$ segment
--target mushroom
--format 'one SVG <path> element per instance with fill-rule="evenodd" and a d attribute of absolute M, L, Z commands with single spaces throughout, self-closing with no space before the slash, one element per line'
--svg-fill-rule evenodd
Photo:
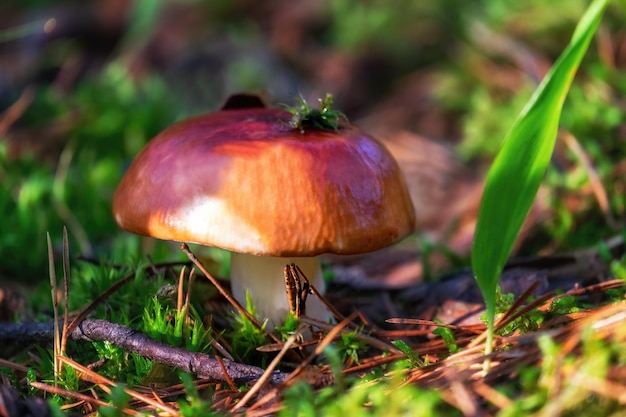
<path fill-rule="evenodd" d="M 314 287 L 322 294 L 325 288 L 318 254 L 355 254 L 373 251 L 390 245 L 412 232 L 415 219 L 411 200 L 397 163 L 382 144 L 345 121 L 336 129 L 291 127 L 292 114 L 282 109 L 254 107 L 227 109 L 187 119 L 168 128 L 148 143 L 132 163 L 114 194 L 113 213 L 116 221 L 122 228 L 134 233 L 161 239 L 215 246 L 231 251 L 231 284 L 233 296 L 245 306 L 245 294 L 248 290 L 260 317 L 269 319 L 270 328 L 283 322 L 289 310 L 283 274 L 285 264 L 296 263 Z M 330 317 L 326 307 L 315 297 L 308 297 L 306 315 L 325 321 Z"/>

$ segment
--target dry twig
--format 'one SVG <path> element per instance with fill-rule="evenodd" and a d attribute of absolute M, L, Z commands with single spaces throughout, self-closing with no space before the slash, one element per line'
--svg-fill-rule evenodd
<path fill-rule="evenodd" d="M 97 340 L 104 340 L 118 347 L 163 364 L 208 378 L 219 381 L 226 381 L 227 376 L 238 383 L 257 379 L 264 373 L 263 369 L 253 366 L 242 364 L 225 359 L 221 359 L 226 370 L 225 375 L 219 360 L 215 356 L 188 351 L 158 342 L 139 332 L 128 327 L 108 322 L 104 320 L 86 319 L 76 325 L 69 334 L 72 339 L 92 341 Z M 33 323 L 9 324 L 1 323 L 0 328 L 0 342 L 17 342 L 21 343 L 46 342 L 53 340 L 54 328 L 54 323 Z M 275 383 L 280 383 L 286 376 L 282 373 L 278 372 L 271 375 Z"/>

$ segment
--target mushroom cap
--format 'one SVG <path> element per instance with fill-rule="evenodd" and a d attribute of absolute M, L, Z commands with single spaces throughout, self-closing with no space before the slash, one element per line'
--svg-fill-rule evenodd
<path fill-rule="evenodd" d="M 401 172 L 396 162 L 383 145 L 353 126 L 343 126 L 337 131 L 310 130 L 301 132 L 288 125 L 292 114 L 280 109 L 255 108 L 251 109 L 223 110 L 187 119 L 170 127 L 149 142 L 132 163 L 114 194 L 113 213 L 117 224 L 130 232 L 162 239 L 203 244 L 248 254 L 278 256 L 313 256 L 325 253 L 350 254 L 367 252 L 388 246 L 412 232 L 415 220 L 413 207 Z"/>

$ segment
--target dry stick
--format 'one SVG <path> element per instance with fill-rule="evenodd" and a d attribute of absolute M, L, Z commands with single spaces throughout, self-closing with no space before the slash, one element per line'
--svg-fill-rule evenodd
<path fill-rule="evenodd" d="M 561 298 L 572 296 L 579 296 L 593 293 L 597 291 L 605 291 L 609 289 L 620 288 L 624 286 L 624 280 L 616 279 L 598 284 L 594 284 L 586 287 L 573 289 L 561 294 L 555 294 L 555 291 L 548 292 L 539 297 L 534 301 L 507 318 L 506 320 L 499 322 L 499 327 L 502 327 L 506 325 L 511 321 L 525 314 L 529 311 L 536 308 L 541 311 L 547 310 L 554 301 Z"/>
<path fill-rule="evenodd" d="M 115 283 L 110 287 L 103 293 L 94 300 L 77 315 L 67 327 L 67 332 L 71 333 L 79 323 L 83 321 L 95 308 L 117 290 L 128 282 L 135 277 L 136 273 L 132 273 L 125 277 Z"/>
<path fill-rule="evenodd" d="M 276 343 L 266 344 L 258 347 L 255 349 L 259 352 L 267 353 L 271 353 L 280 351 L 283 347 L 285 343 Z M 303 348 L 315 345 L 319 342 L 316 340 L 311 340 L 309 341 L 305 341 L 294 345 L 294 347 L 299 348 Z M 300 317 L 300 321 L 304 322 Z"/>
<path fill-rule="evenodd" d="M 394 353 L 398 353 L 402 354 L 402 351 L 391 344 L 383 341 L 374 337 L 364 334 L 360 332 L 355 332 L 354 337 L 366 342 L 372 346 L 378 349 L 385 351 L 385 350 Z M 317 327 L 323 330 L 333 330 L 336 326 L 328 324 L 318 320 L 308 317 L 304 316 L 300 318 L 301 322 Z M 344 327 L 347 327 L 358 314 L 360 312 L 357 311 L 349 317 L 352 317 L 349 324 Z"/>
<path fill-rule="evenodd" d="M 494 325 L 494 332 L 518 317 L 535 308 L 542 304 L 547 300 L 554 296 L 553 292 L 545 294 L 534 301 L 517 312 L 513 312 L 513 308 L 519 306 L 522 299 L 527 297 L 531 294 L 529 290 L 535 285 L 539 285 L 537 281 L 528 290 L 524 292 L 523 297 L 520 297 Z M 488 331 L 486 330 L 468 344 L 468 347 L 475 347 L 482 343 L 486 339 Z M 495 335 L 496 339 L 499 336 Z"/>
<path fill-rule="evenodd" d="M 210 344 L 212 346 L 222 355 L 226 358 L 231 361 L 235 361 L 233 357 L 230 353 L 213 335 Z"/>
<path fill-rule="evenodd" d="M 151 406 L 157 408 L 159 408 L 175 416 L 179 415 L 177 410 L 171 407 L 162 404 L 149 397 L 128 388 L 124 388 L 124 391 L 133 398 Z M 73 368 L 82 374 L 93 375 L 97 376 L 101 381 L 96 384 L 100 385 L 104 385 L 112 387 L 117 387 L 118 385 L 113 381 L 101 375 L 89 370 L 78 363 L 66 357 L 59 357 L 60 360 Z"/>
<path fill-rule="evenodd" d="M 512 405 L 513 401 L 508 397 L 502 393 L 498 391 L 489 385 L 480 380 L 478 380 L 473 382 L 473 388 L 475 392 L 487 401 L 497 407 L 501 410 L 508 409 Z"/>
<path fill-rule="evenodd" d="M 184 384 L 181 383 L 162 388 L 157 388 L 152 385 L 150 387 L 136 386 L 135 388 L 138 392 L 142 392 L 142 390 L 152 393 L 161 397 L 169 397 L 182 395 L 187 393 L 187 391 Z M 219 382 L 206 379 L 200 379 L 191 382 L 194 384 L 196 390 L 200 391 L 209 387 L 215 387 Z"/>
<path fill-rule="evenodd" d="M 33 387 L 53 394 L 71 398 L 89 403 L 95 405 L 105 407 L 111 407 L 111 405 L 101 400 L 91 397 L 87 395 L 72 391 L 67 390 L 49 385 L 44 383 L 33 381 L 28 384 Z M 133 416 L 137 414 L 137 411 L 131 409 L 125 408 L 120 410 L 124 413 Z"/>
<path fill-rule="evenodd" d="M 183 298 L 183 287 L 185 274 L 186 270 L 186 266 L 182 266 L 179 276 L 178 288 L 177 297 L 177 312 L 180 312 L 182 308 Z"/>
<path fill-rule="evenodd" d="M 181 338 L 184 339 L 186 335 L 186 327 L 184 324 L 187 319 L 187 310 L 181 316 L 181 313 L 183 306 L 184 280 L 185 276 L 186 268 L 184 265 L 180 272 L 177 291 L 177 305 L 176 303 L 177 320 L 182 320 L 183 325 L 181 326 L 182 332 Z"/>
<path fill-rule="evenodd" d="M 548 294 L 552 295 L 552 297 L 547 299 L 545 307 L 541 307 L 542 310 L 548 309 L 550 305 L 548 301 L 551 303 L 558 299 L 571 296 L 579 296 L 591 294 L 595 292 L 603 292 L 610 289 L 622 288 L 625 284 L 624 280 L 618 279 L 607 281 L 597 284 L 593 284 L 585 287 L 579 288 L 575 288 L 564 293 L 554 295 L 554 292 Z"/>
<path fill-rule="evenodd" d="M 480 325 L 480 329 L 469 326 L 461 326 L 444 323 L 440 323 L 429 320 L 406 318 L 389 318 L 384 321 L 391 324 L 401 324 L 420 325 L 432 327 L 445 328 L 452 330 L 461 331 L 469 333 L 479 334 L 483 332 L 484 325 Z M 423 335 L 432 331 L 416 330 L 409 330 L 387 331 L 382 331 L 377 331 L 376 334 L 382 337 L 383 336 L 387 337 L 396 335 L 400 336 L 404 335 L 408 336 L 417 335 Z"/>
<path fill-rule="evenodd" d="M 443 397 L 444 399 L 448 399 L 452 405 L 460 409 L 464 416 L 469 417 L 479 416 L 479 407 L 477 399 L 465 384 L 461 382 L 458 374 L 453 367 L 447 367 L 443 375 L 449 384 L 449 388 L 445 393 Z"/>
<path fill-rule="evenodd" d="M 199 260 L 190 250 L 187 244 L 182 243 L 180 247 L 181 249 L 188 257 L 201 271 L 225 299 L 238 310 L 238 312 L 248 319 L 251 322 L 259 329 L 262 329 L 262 326 L 255 317 L 250 314 L 237 300 L 233 298 L 229 292 L 225 290 L 217 280 L 210 274 Z"/>
<path fill-rule="evenodd" d="M 223 373 L 225 377 L 226 382 L 232 391 L 237 392 L 237 388 L 232 380 L 228 374 L 228 373 L 224 364 L 224 363 L 220 357 L 216 355 L 215 358 L 218 362 Z"/>
<path fill-rule="evenodd" d="M 292 264 L 299 275 L 305 279 L 309 285 L 311 291 L 326 307 L 329 310 L 336 320 L 342 321 L 347 318 L 337 310 L 328 300 L 323 294 L 319 292 L 315 286 L 311 284 L 306 276 L 297 264 Z M 402 353 L 402 352 L 393 346 L 371 336 L 364 335 L 358 332 L 357 337 L 363 339 L 379 349 L 383 350 L 387 349 L 393 351 Z M 309 318 L 305 316 L 300 318 L 301 321 L 318 327 L 324 329 L 326 323 L 323 323 L 314 319 Z M 366 319 L 362 316 L 361 312 L 357 311 L 357 316 L 361 318 L 366 323 Z M 355 328 L 350 322 L 347 327 Z M 376 329 L 372 330 L 372 334 L 376 334 Z M 330 326 L 326 326 L 327 330 Z"/>
<path fill-rule="evenodd" d="M 348 374 L 366 371 L 376 366 L 378 366 L 406 358 L 406 354 L 402 353 L 400 354 L 390 354 L 386 356 L 380 355 L 373 357 L 375 360 L 370 361 L 366 363 L 362 363 L 342 370 L 342 374 Z M 372 359 L 371 357 L 367 359 Z"/>
<path fill-rule="evenodd" d="M 580 329 L 590 326 L 597 332 L 604 330 L 607 335 L 616 335 L 615 327 L 620 326 L 626 316 L 626 302 L 623 302 L 594 310 L 585 317 L 570 325 L 555 329 L 541 330 L 530 333 L 503 338 L 504 343 L 511 346 L 511 350 L 494 352 L 493 358 L 500 362 L 499 366 L 490 372 L 488 379 L 495 380 L 505 373 L 509 374 L 513 369 L 523 365 L 528 365 L 532 362 L 536 363 L 542 355 L 537 347 L 536 342 L 540 335 L 549 335 L 558 343 L 562 343 L 561 355 L 566 355 L 574 348 L 576 344 L 580 345 Z M 479 356 L 470 357 L 464 351 L 438 363 L 439 369 L 435 369 L 429 376 L 428 381 L 434 381 L 433 375 L 437 372 L 441 373 L 441 367 L 457 366 L 465 361 L 465 368 L 469 369 L 471 364 L 483 359 Z M 412 372 L 407 381 L 412 382 L 422 379 L 416 372 Z M 527 349 L 522 346 L 531 346 L 532 353 Z M 476 351 L 477 347 L 472 349 Z"/>
<path fill-rule="evenodd" d="M 261 410 L 255 410 L 251 412 L 251 411 L 246 410 L 246 417 L 263 417 L 279 415 L 277 414 L 283 409 L 284 405 L 282 404 L 276 404 L 267 407 Z"/>
<path fill-rule="evenodd" d="M 185 311 L 185 316 L 186 316 L 190 306 L 191 290 L 193 282 L 195 275 L 195 268 L 192 268 L 188 276 L 188 284 L 184 307 Z"/>
<path fill-rule="evenodd" d="M 183 321 L 187 319 L 189 312 L 190 304 L 191 300 L 190 300 L 192 288 L 193 280 L 195 272 L 195 268 L 191 268 L 190 272 L 188 276 L 188 281 L 187 292 L 185 297 L 185 301 L 183 305 L 183 315 L 182 313 Z M 187 332 L 187 327 L 183 325 L 183 335 L 186 336 Z M 216 341 L 212 341 L 212 343 L 216 348 L 220 345 Z M 233 358 L 229 356 L 231 359 Z"/>
<path fill-rule="evenodd" d="M 539 285 L 541 281 L 536 280 L 526 289 L 502 316 L 499 321 L 502 328 L 504 322 L 512 316 L 514 316 L 518 309 L 532 294 Z"/>
<path fill-rule="evenodd" d="M 325 306 L 331 313 L 334 317 L 336 319 L 341 321 L 345 319 L 345 316 L 340 313 L 316 288 L 314 285 L 312 285 L 306 276 L 297 264 L 292 264 L 297 273 L 308 283 L 311 291 Z"/>
<path fill-rule="evenodd" d="M 150 389 L 151 398 L 162 406 L 166 406 L 166 405 L 161 397 L 155 390 L 153 384 L 152 386 L 151 384 Z"/>
<path fill-rule="evenodd" d="M 73 339 L 91 341 L 101 340 L 159 363 L 167 365 L 217 381 L 227 381 L 218 360 L 214 356 L 195 352 L 191 352 L 155 341 L 146 335 L 128 327 L 109 322 L 105 320 L 87 319 L 78 324 L 68 335 Z M 24 324 L 0 323 L 0 345 L 7 341 L 23 343 L 42 342 L 48 342 L 53 339 L 54 331 L 54 323 L 32 323 Z M 238 382 L 243 382 L 257 379 L 264 373 L 264 369 L 254 366 L 242 364 L 226 359 L 222 359 L 225 368 L 229 377 Z M 274 373 L 274 377 L 276 384 L 287 378 L 285 373 Z"/>
<path fill-rule="evenodd" d="M 196 266 L 214 286 L 218 291 L 236 310 L 250 321 L 253 325 L 266 334 L 277 343 L 281 343 L 283 342 L 271 332 L 268 332 L 259 322 L 256 318 L 252 315 L 227 291 L 223 287 L 206 269 L 200 261 L 190 250 L 187 244 L 183 243 L 181 245 L 181 249 Z"/>
<path fill-rule="evenodd" d="M 551 297 L 553 297 L 553 292 L 546 294 L 529 305 L 518 311 L 516 311 L 522 304 L 522 302 L 528 298 L 539 284 L 539 281 L 535 281 L 515 302 L 499 320 L 496 327 L 496 330 L 508 324 L 520 316 L 531 310 Z M 409 324 L 430 326 L 447 328 L 453 330 L 464 331 L 477 334 L 484 334 L 484 329 L 473 329 L 466 326 L 457 326 L 449 324 L 437 323 L 428 320 L 397 318 L 391 318 L 386 320 L 386 322 L 394 324 Z"/>
<path fill-rule="evenodd" d="M 502 340 L 504 344 L 511 346 L 511 350 L 494 352 L 494 358 L 502 363 L 486 377 L 493 380 L 511 373 L 514 369 L 524 363 L 529 364 L 537 361 L 540 355 L 539 351 L 536 347 L 536 340 L 539 334 L 550 334 L 555 341 L 562 343 L 564 332 L 568 330 L 571 334 L 574 326 L 560 327 L 557 334 L 554 330 L 544 330 L 527 334 L 510 337 L 504 337 Z M 421 368 L 410 373 L 407 383 L 420 381 L 430 386 L 439 379 L 435 374 L 441 374 L 442 370 L 450 366 L 456 366 L 463 364 L 465 369 L 469 371 L 472 364 L 476 364 L 482 359 L 482 355 L 471 355 L 472 351 L 478 352 L 480 347 L 475 347 L 451 356 L 435 365 L 427 368 L 432 370 L 428 376 L 424 374 L 425 370 Z M 622 305 L 604 314 L 610 317 L 610 325 L 614 323 L 621 323 L 626 315 L 626 303 L 621 303 Z M 594 313 L 590 316 L 578 322 L 578 328 L 592 323 L 602 322 L 598 319 L 599 313 Z M 532 354 L 525 350 L 520 350 L 521 345 L 529 345 L 535 346 Z M 505 398 L 500 398 L 496 400 L 503 405 Z M 624 314 L 619 316 L 620 308 Z"/>
<path fill-rule="evenodd" d="M 324 338 L 320 342 L 312 353 L 289 375 L 284 384 L 287 384 L 294 380 L 317 356 L 321 354 L 326 347 L 332 343 L 332 342 L 351 321 L 357 316 L 356 311 L 349 316 L 334 326 Z"/>
<path fill-rule="evenodd" d="M 231 402 L 231 400 L 229 397 L 225 397 L 219 400 L 215 400 L 215 396 L 214 394 L 211 406 L 211 408 L 214 410 L 222 411 L 227 409 Z"/>
<path fill-rule="evenodd" d="M 502 316 L 494 327 L 494 331 L 497 331 L 501 329 L 518 318 L 539 307 L 554 296 L 554 291 L 545 294 L 531 302 L 522 308 L 519 308 L 526 299 L 530 297 L 535 288 L 539 285 L 539 281 L 535 281 L 514 303 Z"/>
<path fill-rule="evenodd" d="M 321 354 L 326 347 L 331 344 L 334 339 L 340 334 L 343 329 L 351 323 L 358 314 L 357 312 L 353 312 L 352 314 L 334 326 L 334 327 L 320 342 L 312 353 L 303 361 L 300 364 L 283 382 L 283 386 L 289 386 L 304 369 L 320 354 Z M 251 412 L 262 406 L 273 397 L 276 390 L 274 390 L 267 394 L 260 400 L 253 404 L 247 412 Z"/>
<path fill-rule="evenodd" d="M 295 379 L 313 360 L 317 356 L 322 352 L 324 348 L 330 344 L 334 339 L 338 333 L 333 333 L 335 334 L 328 335 L 321 341 L 316 350 L 299 365 L 289 376 L 283 383 L 283 387 L 285 387 L 292 383 Z M 275 388 L 256 401 L 246 412 L 246 415 L 249 415 L 270 401 L 277 396 L 278 390 L 279 389 Z M 338 331 L 345 327 L 354 317 L 354 313 L 350 320 L 345 320 L 337 324 Z"/>
<path fill-rule="evenodd" d="M 156 275 L 158 274 L 158 270 L 150 254 L 147 254 L 146 257 L 147 258 L 149 263 L 149 267 L 152 271 L 153 274 Z"/>
<path fill-rule="evenodd" d="M 587 287 L 571 290 L 565 293 L 556 295 L 554 291 L 544 294 L 520 310 L 512 313 L 513 307 L 516 307 L 520 305 L 520 300 L 523 300 L 527 296 L 528 290 L 524 294 L 504 316 L 500 318 L 496 324 L 495 329 L 501 328 L 522 315 L 535 308 L 538 308 L 543 310 L 542 305 L 547 305 L 557 299 L 564 297 L 588 294 L 600 290 L 605 290 L 611 288 L 619 288 L 623 286 L 624 282 L 620 280 L 613 280 L 599 284 L 595 284 Z M 485 331 L 468 345 L 470 347 L 475 346 L 483 341 L 486 336 L 486 331 Z"/>
<path fill-rule="evenodd" d="M 0 366 L 8 368 L 19 372 L 26 373 L 27 373 L 30 368 L 5 359 L 0 358 Z"/>
<path fill-rule="evenodd" d="M 620 288 L 624 286 L 624 281 L 618 279 L 605 282 L 571 290 L 562 294 L 557 294 L 553 291 L 547 293 L 538 298 L 523 308 L 513 314 L 504 320 L 499 321 L 497 329 L 507 325 L 510 322 L 536 308 L 539 310 L 547 310 L 554 301 L 561 298 L 569 296 L 578 296 L 592 293 L 596 291 L 606 291 L 607 289 Z"/>
<path fill-rule="evenodd" d="M 281 350 L 269 365 L 262 376 L 257 380 L 255 384 L 245 395 L 232 409 L 231 411 L 235 411 L 243 407 L 262 387 L 270 378 L 274 370 L 297 339 L 302 336 L 302 332 L 307 326 L 301 324 L 295 333 L 289 336 Z"/>
<path fill-rule="evenodd" d="M 114 345 L 160 363 L 178 368 L 185 371 L 216 380 L 225 381 L 225 377 L 218 360 L 213 356 L 196 352 L 191 352 L 155 341 L 146 335 L 129 328 L 102 320 L 85 320 L 72 331 L 72 337 L 76 339 L 89 340 L 105 340 Z M 263 374 L 264 370 L 260 368 L 222 359 L 229 377 L 236 381 L 245 381 L 258 378 Z M 283 375 L 276 375 L 278 381 L 282 380 Z"/>

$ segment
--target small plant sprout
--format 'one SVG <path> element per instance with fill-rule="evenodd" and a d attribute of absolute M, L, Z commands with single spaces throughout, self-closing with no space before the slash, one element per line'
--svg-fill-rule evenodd
<path fill-rule="evenodd" d="M 596 0 L 589 7 L 577 27 L 569 44 L 535 92 L 504 139 L 503 145 L 488 173 L 479 211 L 472 251 L 472 268 L 486 303 L 487 331 L 486 354 L 492 353 L 496 306 L 496 296 L 499 278 L 524 221 L 532 205 L 551 158 L 555 143 L 563 103 L 576 72 L 600 22 L 603 13 L 608 4 L 608 0 Z M 488 359 L 485 363 L 485 372 L 490 368 Z"/>
<path fill-rule="evenodd" d="M 339 130 L 341 122 L 347 123 L 349 121 L 343 112 L 332 109 L 333 101 L 333 96 L 328 92 L 325 97 L 319 99 L 320 109 L 315 109 L 310 106 L 304 97 L 300 96 L 295 98 L 296 103 L 296 107 L 286 106 L 287 110 L 294 115 L 288 124 L 294 129 L 298 129 L 300 133 L 304 133 L 306 129 L 331 130 Z"/>
<path fill-rule="evenodd" d="M 399 367 L 403 367 L 410 368 L 410 367 L 417 368 L 427 364 L 420 358 L 420 354 L 412 349 L 405 341 L 401 340 L 395 340 L 391 342 L 391 343 L 406 355 L 406 360 L 399 362 Z"/>

